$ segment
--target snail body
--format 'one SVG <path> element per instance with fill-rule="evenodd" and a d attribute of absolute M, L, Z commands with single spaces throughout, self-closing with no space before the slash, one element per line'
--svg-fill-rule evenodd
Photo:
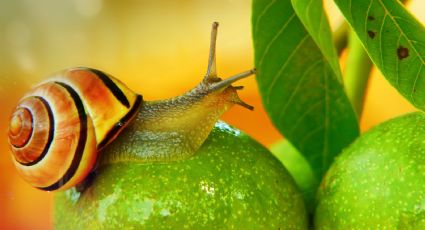
<path fill-rule="evenodd" d="M 217 77 L 215 65 L 215 44 L 218 24 L 214 22 L 213 26 L 209 60 L 207 74 L 197 87 L 180 96 L 166 100 L 148 102 L 143 100 L 142 96 L 132 91 L 117 79 L 98 70 L 84 67 L 68 69 L 57 74 L 51 79 L 35 87 L 22 98 L 11 117 L 9 127 L 9 141 L 15 165 L 19 173 L 28 183 L 37 188 L 48 191 L 68 189 L 82 183 L 99 162 L 123 161 L 150 162 L 164 162 L 184 159 L 194 154 L 204 141 L 222 113 L 236 103 L 252 110 L 253 108 L 240 100 L 236 91 L 243 87 L 233 87 L 231 83 L 253 74 L 253 69 L 223 80 Z M 100 153 L 114 147 L 113 141 L 127 125 L 128 132 L 138 133 L 138 140 L 127 143 L 126 140 L 118 140 L 132 146 L 132 152 L 124 152 L 120 155 L 100 160 Z"/>

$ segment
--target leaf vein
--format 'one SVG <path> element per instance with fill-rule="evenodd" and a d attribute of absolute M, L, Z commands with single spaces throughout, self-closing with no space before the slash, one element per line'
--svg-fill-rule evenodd
<path fill-rule="evenodd" d="M 384 74 L 385 73 L 384 62 L 382 48 L 382 43 L 383 45 L 382 39 L 383 41 L 382 37 L 383 27 L 384 26 L 387 15 L 384 15 L 384 18 L 383 18 L 379 32 L 379 40 L 380 38 L 379 42 L 380 58 L 381 65 L 383 69 Z"/>
<path fill-rule="evenodd" d="M 300 146 L 304 146 L 304 142 L 309 139 L 312 135 L 320 131 L 320 130 L 324 128 L 324 126 L 322 125 L 320 126 L 319 126 L 315 129 L 306 134 L 302 140 L 301 138 L 300 145 Z"/>
<path fill-rule="evenodd" d="M 400 84 L 399 69 L 399 63 L 397 59 L 399 58 L 397 56 L 393 57 L 397 60 L 395 60 L 396 64 L 396 84 L 398 89 L 400 89 Z M 398 46 L 400 44 L 401 36 L 401 34 L 400 33 L 397 43 Z"/>
<path fill-rule="evenodd" d="M 285 113 L 288 107 L 292 101 L 297 92 L 300 88 L 301 84 L 306 76 L 314 69 L 314 67 L 324 61 L 321 59 L 320 59 L 307 68 L 299 79 L 294 89 L 291 93 L 291 94 L 284 107 L 281 111 L 281 115 Z"/>
<path fill-rule="evenodd" d="M 349 21 L 353 21 L 352 6 L 352 0 L 350 0 L 349 3 L 349 11 L 351 20 Z"/>
<path fill-rule="evenodd" d="M 411 90 L 411 92 L 410 96 L 413 102 L 416 104 L 415 101 L 414 94 L 416 90 L 415 90 L 417 82 L 417 81 L 419 78 L 420 74 L 422 70 L 423 65 L 422 64 L 419 68 L 417 73 L 415 79 L 413 86 Z"/>
<path fill-rule="evenodd" d="M 311 15 L 310 12 L 310 7 L 313 1 L 311 0 L 310 0 L 307 5 L 306 8 L 306 15 Z M 307 17 L 307 18 L 309 21 L 308 25 L 312 24 L 311 23 L 311 17 Z"/>
<path fill-rule="evenodd" d="M 302 114 L 298 117 L 298 119 L 294 122 L 294 126 L 293 127 L 290 131 L 290 133 L 293 133 L 298 127 L 301 121 L 311 112 L 317 107 L 322 104 L 322 101 L 320 100 L 308 109 Z"/>
<path fill-rule="evenodd" d="M 366 15 L 364 21 L 365 21 L 364 26 L 364 31 L 366 35 L 367 33 L 367 24 L 370 11 L 373 1 L 374 0 L 371 0 L 367 10 L 366 13 Z"/>
<path fill-rule="evenodd" d="M 259 66 L 261 66 L 270 49 L 273 44 L 277 39 L 284 31 L 292 20 L 293 20 L 295 16 L 295 11 L 276 34 L 270 41 L 267 45 L 263 54 L 259 62 Z"/>
<path fill-rule="evenodd" d="M 268 98 L 267 101 L 268 103 L 270 100 L 270 93 L 271 91 L 274 87 L 278 78 L 282 73 L 283 70 L 285 69 L 289 62 L 289 60 L 291 60 L 293 55 L 297 52 L 305 41 L 309 38 L 309 34 L 307 32 L 306 35 L 302 38 L 298 44 L 292 51 L 285 62 L 276 74 L 276 75 L 272 77 L 272 81 L 267 91 Z"/>
<path fill-rule="evenodd" d="M 412 48 L 416 55 L 420 57 L 419 58 L 423 66 L 425 64 L 425 60 L 423 58 L 417 50 L 415 46 L 413 45 L 408 37 L 405 33 L 403 29 L 400 26 L 395 18 L 391 15 L 389 11 L 386 7 L 382 0 L 378 0 L 385 11 L 386 12 L 386 16 L 387 14 L 393 22 L 394 24 L 402 35 L 407 41 Z"/>
<path fill-rule="evenodd" d="M 255 23 L 255 27 L 254 31 L 255 35 L 258 31 L 259 23 L 263 16 L 267 13 L 271 6 L 273 6 L 273 5 L 276 1 L 277 0 L 272 0 L 263 10 L 259 15 Z"/>

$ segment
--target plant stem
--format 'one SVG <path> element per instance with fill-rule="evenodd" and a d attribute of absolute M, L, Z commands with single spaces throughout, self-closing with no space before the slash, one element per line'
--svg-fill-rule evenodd
<path fill-rule="evenodd" d="M 343 22 L 336 30 L 333 35 L 333 40 L 339 56 L 346 47 L 348 42 L 348 48 L 349 50 L 346 61 L 346 66 L 344 72 L 344 82 L 347 95 L 353 106 L 359 120 L 360 120 L 363 108 L 364 99 L 369 77 L 373 64 L 354 31 L 351 30 L 346 22 Z M 402 4 L 406 5 L 411 1 L 407 0 L 399 0 Z"/>
<path fill-rule="evenodd" d="M 336 48 L 338 55 L 341 55 L 342 51 L 346 48 L 347 45 L 349 28 L 348 24 L 344 21 L 335 31 L 333 34 L 333 38 L 334 44 Z"/>
<path fill-rule="evenodd" d="M 363 108 L 364 97 L 369 77 L 373 64 L 360 41 L 354 31 L 350 30 L 349 34 L 348 45 L 348 49 L 349 49 L 346 61 L 346 65 L 344 73 L 344 82 L 347 95 L 353 106 L 357 115 L 358 119 L 360 120 Z"/>

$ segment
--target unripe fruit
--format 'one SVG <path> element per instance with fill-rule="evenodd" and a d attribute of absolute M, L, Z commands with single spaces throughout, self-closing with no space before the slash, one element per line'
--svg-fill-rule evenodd
<path fill-rule="evenodd" d="M 192 158 L 164 163 L 149 163 L 121 162 L 108 164 L 100 167 L 89 187 L 81 193 L 74 189 L 56 194 L 55 202 L 55 226 L 59 229 L 199 229 L 307 229 L 306 213 L 303 200 L 291 177 L 279 161 L 272 156 L 269 151 L 255 141 L 238 130 L 219 121 L 206 141 Z M 121 139 L 132 142 L 132 138 L 125 131 L 117 140 L 115 145 L 120 145 Z M 114 151 L 120 149 L 116 147 L 104 154 L 111 155 L 120 154 Z"/>
<path fill-rule="evenodd" d="M 315 228 L 320 229 L 425 229 L 425 113 L 417 112 L 393 119 L 382 124 L 365 133 L 350 146 L 338 157 L 325 176 L 318 193 L 318 204 L 315 214 Z"/>

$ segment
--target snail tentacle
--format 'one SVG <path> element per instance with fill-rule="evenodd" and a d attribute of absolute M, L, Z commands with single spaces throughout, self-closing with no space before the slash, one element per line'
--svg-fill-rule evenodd
<path fill-rule="evenodd" d="M 19 103 L 11 117 L 9 128 L 9 142 L 15 166 L 20 174 L 28 183 L 37 188 L 48 191 L 63 190 L 76 186 L 82 188 L 90 183 L 85 179 L 95 174 L 97 166 L 122 161 L 130 161 L 143 163 L 172 161 L 186 159 L 194 155 L 210 133 L 214 125 L 222 114 L 236 103 L 249 109 L 254 108 L 243 102 L 236 93 L 243 87 L 230 85 L 234 82 L 254 74 L 255 70 L 246 71 L 223 80 L 217 76 L 216 65 L 216 42 L 218 23 L 214 22 L 212 27 L 209 58 L 206 75 L 196 87 L 184 94 L 171 99 L 148 102 L 144 101 L 142 96 L 134 92 L 117 79 L 99 70 L 84 67 L 72 68 L 58 73 L 52 78 L 30 90 Z"/>
<path fill-rule="evenodd" d="M 219 23 L 217 22 L 213 22 L 212 26 L 210 42 L 210 47 L 208 64 L 206 76 L 205 75 L 204 81 L 211 80 L 209 79 L 214 79 L 217 77 L 216 64 L 216 44 L 218 29 Z"/>
<path fill-rule="evenodd" d="M 186 159 L 193 156 L 208 136 L 210 132 L 221 115 L 235 104 L 240 105 L 251 110 L 254 108 L 243 101 L 238 96 L 237 91 L 242 87 L 234 87 L 230 84 L 247 77 L 255 73 L 255 69 L 249 70 L 238 74 L 224 80 L 218 77 L 216 71 L 216 60 L 215 56 L 217 29 L 219 23 L 213 23 L 211 35 L 210 51 L 208 63 L 207 74 L 197 86 L 183 95 L 166 100 L 144 102 L 141 109 L 134 122 L 118 137 L 116 141 L 106 148 L 101 160 L 101 165 L 109 164 L 124 161 L 128 161 L 144 163 L 161 162 L 166 162 Z"/>

